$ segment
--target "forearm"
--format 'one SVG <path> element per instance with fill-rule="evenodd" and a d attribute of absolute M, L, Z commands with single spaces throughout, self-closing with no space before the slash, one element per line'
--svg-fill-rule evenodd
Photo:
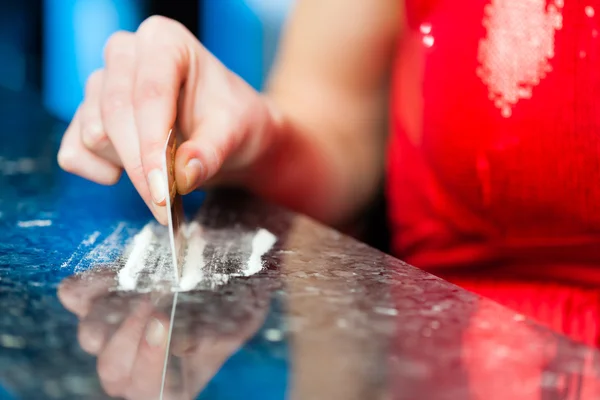
<path fill-rule="evenodd" d="M 306 88 L 303 92 L 295 91 L 293 95 L 289 91 L 274 87 L 267 94 L 268 100 L 272 103 L 274 111 L 274 142 L 255 164 L 244 181 L 249 189 L 263 197 L 313 217 L 325 223 L 339 227 L 352 223 L 373 198 L 382 180 L 384 164 L 384 108 L 382 102 L 383 96 L 361 96 L 354 99 L 334 94 L 324 88 L 313 96 Z"/>
<path fill-rule="evenodd" d="M 382 181 L 384 166 L 384 160 L 387 84 L 397 38 L 404 26 L 402 2 L 390 0 L 372 2 L 361 0 L 300 0 L 295 3 L 294 11 L 286 27 L 265 95 L 272 104 L 275 116 L 271 134 L 263 136 L 272 139 L 272 145 L 266 146 L 242 182 L 251 190 L 264 197 L 309 215 L 325 223 L 339 227 L 352 222 L 374 197 Z"/>

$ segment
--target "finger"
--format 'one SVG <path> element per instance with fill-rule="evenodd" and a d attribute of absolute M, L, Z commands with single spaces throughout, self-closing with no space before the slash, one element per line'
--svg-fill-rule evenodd
<path fill-rule="evenodd" d="M 103 70 L 98 70 L 91 74 L 87 81 L 85 93 L 85 100 L 81 107 L 80 113 L 81 137 L 82 141 L 86 148 L 95 154 L 117 166 L 122 168 L 122 164 L 105 131 L 102 121 L 100 97 L 101 97 L 104 72 Z"/>
<path fill-rule="evenodd" d="M 167 193 L 163 169 L 165 144 L 168 133 L 175 124 L 179 94 L 183 83 L 187 78 L 189 71 L 192 51 L 191 47 L 196 43 L 196 39 L 180 24 L 164 17 L 154 16 L 141 23 L 137 33 L 137 72 L 133 96 L 135 111 L 135 119 L 138 130 L 143 167 L 154 202 L 161 205 L 165 204 Z"/>
<path fill-rule="evenodd" d="M 121 169 L 91 152 L 83 144 L 81 140 L 80 129 L 79 110 L 78 110 L 63 137 L 57 157 L 58 164 L 63 170 L 100 184 L 107 185 L 112 185 L 119 181 L 121 174 Z"/>
<path fill-rule="evenodd" d="M 249 164 L 252 158 L 256 153 L 255 149 L 260 139 L 248 141 L 249 134 L 241 123 L 242 118 L 228 110 L 210 110 L 210 114 L 192 133 L 190 139 L 179 147 L 175 161 L 175 166 L 177 186 L 181 194 L 186 194 L 207 182 L 233 182 L 237 170 Z M 244 147 L 244 154 L 239 150 Z"/>
<path fill-rule="evenodd" d="M 242 180 L 255 160 L 269 148 L 274 140 L 275 112 L 269 109 L 268 104 L 260 99 L 246 83 L 234 76 L 225 83 L 235 87 L 227 89 L 239 94 L 236 105 L 227 100 L 228 106 L 213 101 L 209 110 L 204 110 L 205 117 L 196 120 L 189 140 L 178 149 L 175 169 L 178 189 L 181 194 L 186 194 L 206 183 L 234 184 Z M 218 101 L 224 103 L 223 98 Z"/>
<path fill-rule="evenodd" d="M 220 369 L 227 360 L 240 348 L 243 343 L 230 339 L 204 338 L 192 351 L 185 356 L 185 376 L 184 381 L 188 392 L 193 393 L 200 393 Z"/>
<path fill-rule="evenodd" d="M 144 340 L 141 341 L 138 351 L 137 357 L 131 373 L 131 385 L 128 394 L 130 398 L 138 398 L 143 399 L 156 398 L 160 390 L 162 378 L 162 372 L 166 354 L 167 338 L 169 321 L 165 316 L 156 314 L 149 319 L 146 329 Z"/>
<path fill-rule="evenodd" d="M 78 342 L 83 350 L 92 355 L 97 355 L 104 348 L 108 333 L 106 324 L 101 321 L 96 320 L 92 321 L 83 320 L 78 327 Z"/>
<path fill-rule="evenodd" d="M 98 357 L 97 364 L 98 373 L 103 386 L 108 395 L 115 396 L 121 396 L 127 391 L 131 381 L 131 374 L 137 355 L 139 346 L 144 334 L 144 331 L 153 309 L 149 302 L 145 301 L 137 305 L 137 306 L 110 339 Z"/>
<path fill-rule="evenodd" d="M 105 61 L 106 67 L 101 99 L 101 110 L 103 125 L 131 181 L 158 221 L 163 224 L 167 223 L 165 207 L 157 205 L 152 201 L 142 165 L 138 135 L 134 117 L 132 101 L 133 85 L 135 77 L 135 60 L 136 56 L 135 43 L 135 38 L 131 32 L 117 32 L 109 39 L 105 51 Z"/>
<path fill-rule="evenodd" d="M 114 284 L 114 272 L 109 270 L 100 270 L 96 269 L 86 273 L 76 275 L 66 279 L 59 285 L 57 293 L 59 299 L 65 308 L 72 312 L 81 319 L 88 315 L 91 309 L 94 300 L 108 293 L 110 289 Z"/>

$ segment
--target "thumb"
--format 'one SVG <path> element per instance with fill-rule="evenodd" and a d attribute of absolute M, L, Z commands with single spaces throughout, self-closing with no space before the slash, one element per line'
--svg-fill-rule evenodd
<path fill-rule="evenodd" d="M 265 135 L 264 123 L 261 119 L 267 118 L 265 112 L 262 117 L 255 114 L 250 118 L 246 118 L 222 109 L 220 110 L 211 110 L 208 117 L 201 122 L 192 132 L 190 138 L 179 147 L 176 157 L 175 170 L 178 190 L 182 194 L 186 194 L 196 189 L 207 181 L 213 180 L 224 173 L 234 173 L 249 168 L 269 144 L 269 135 Z"/>

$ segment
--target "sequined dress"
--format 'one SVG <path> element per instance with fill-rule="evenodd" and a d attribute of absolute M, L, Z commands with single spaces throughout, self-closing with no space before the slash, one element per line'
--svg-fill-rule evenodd
<path fill-rule="evenodd" d="M 600 0 L 472 0 L 464 4 L 448 0 L 406 0 L 409 31 L 399 43 L 393 71 L 387 189 L 393 252 L 404 260 L 523 311 L 560 330 L 597 343 L 599 332 L 573 327 L 563 308 L 584 310 L 588 314 L 574 317 L 600 320 L 600 303 L 596 288 L 600 285 L 600 92 Z M 562 303 L 550 300 L 564 292 Z"/>

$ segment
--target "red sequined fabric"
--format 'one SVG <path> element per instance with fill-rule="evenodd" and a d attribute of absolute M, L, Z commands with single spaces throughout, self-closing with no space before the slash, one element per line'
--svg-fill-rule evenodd
<path fill-rule="evenodd" d="M 458 281 L 464 276 L 501 277 L 526 281 L 549 280 L 571 285 L 595 287 L 600 281 L 600 0 L 472 0 L 463 3 L 449 0 L 408 0 L 407 14 L 410 30 L 400 42 L 394 68 L 391 105 L 391 136 L 388 157 L 388 200 L 393 252 L 399 257 L 416 266 Z M 507 304 L 505 288 L 495 297 Z M 493 299 L 493 291 L 482 289 Z"/>

